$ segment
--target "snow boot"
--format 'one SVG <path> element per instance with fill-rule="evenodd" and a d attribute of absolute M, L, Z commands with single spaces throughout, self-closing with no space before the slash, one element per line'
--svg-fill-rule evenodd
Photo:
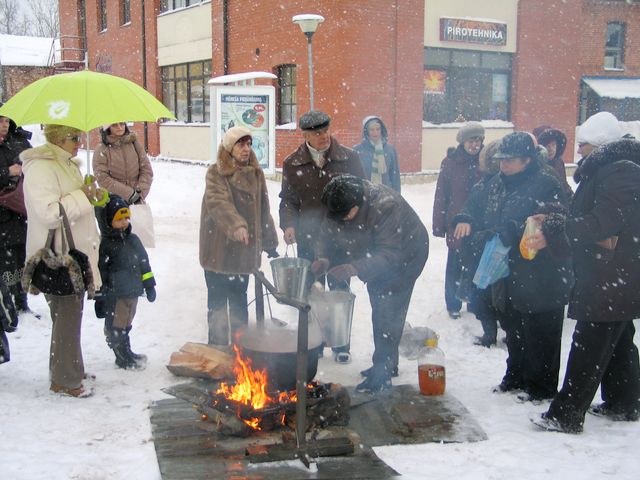
<path fill-rule="evenodd" d="M 118 368 L 136 370 L 144 369 L 144 365 L 139 363 L 129 354 L 128 347 L 128 338 L 127 331 L 124 329 L 114 327 L 111 328 L 108 336 L 106 337 L 107 343 L 114 353 L 116 358 L 115 363 Z"/>
<path fill-rule="evenodd" d="M 131 356 L 136 362 L 141 363 L 146 363 L 147 359 L 147 356 L 143 354 L 139 354 L 135 353 L 131 350 L 130 341 L 130 333 L 132 328 L 130 325 L 126 330 L 127 335 L 126 336 L 126 341 L 127 351 L 130 357 Z"/>

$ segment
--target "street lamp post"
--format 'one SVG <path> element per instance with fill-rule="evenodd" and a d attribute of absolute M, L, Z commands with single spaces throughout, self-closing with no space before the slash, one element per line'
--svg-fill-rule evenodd
<path fill-rule="evenodd" d="M 314 98 L 313 75 L 312 46 L 312 37 L 320 23 L 324 22 L 324 16 L 313 14 L 300 14 L 292 17 L 292 22 L 298 24 L 304 34 L 307 38 L 308 48 L 309 81 L 310 99 L 310 110 L 314 110 Z"/>

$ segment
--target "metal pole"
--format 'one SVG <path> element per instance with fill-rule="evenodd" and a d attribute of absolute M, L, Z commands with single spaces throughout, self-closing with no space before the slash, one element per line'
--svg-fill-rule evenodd
<path fill-rule="evenodd" d="M 306 431 L 307 427 L 306 423 L 307 383 L 308 357 L 308 311 L 304 310 L 299 310 L 297 349 L 296 391 L 297 396 L 296 407 L 296 436 L 298 452 L 301 454 L 301 460 L 306 461 L 302 458 L 306 453 Z"/>
<path fill-rule="evenodd" d="M 310 110 L 314 110 L 314 93 L 313 72 L 312 49 L 312 38 L 313 32 L 306 34 L 308 42 L 308 54 L 309 76 L 310 102 Z"/>

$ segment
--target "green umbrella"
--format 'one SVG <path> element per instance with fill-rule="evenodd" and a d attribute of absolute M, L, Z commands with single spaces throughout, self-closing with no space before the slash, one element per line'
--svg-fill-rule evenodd
<path fill-rule="evenodd" d="M 160 102 L 143 88 L 128 80 L 117 76 L 85 70 L 71 73 L 54 75 L 35 81 L 18 92 L 0 108 L 0 116 L 9 117 L 19 125 L 38 124 L 58 124 L 74 127 L 85 132 L 103 125 L 124 121 L 156 121 L 161 118 L 175 119 L 174 115 Z"/>

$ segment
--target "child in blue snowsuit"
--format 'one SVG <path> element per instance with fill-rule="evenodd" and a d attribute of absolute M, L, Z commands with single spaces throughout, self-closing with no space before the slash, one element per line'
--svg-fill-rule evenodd
<path fill-rule="evenodd" d="M 129 337 L 137 306 L 139 296 L 146 294 L 148 301 L 152 302 L 156 299 L 155 282 L 147 253 L 139 238 L 131 232 L 129 205 L 119 196 L 111 194 L 110 201 L 103 207 L 96 207 L 96 214 L 101 232 L 101 240 L 99 252 L 99 268 L 102 279 L 102 289 L 96 297 L 95 307 L 97 318 L 105 318 L 104 331 L 108 345 L 115 353 L 117 367 L 125 369 L 144 369 L 146 365 L 146 356 L 132 352 Z"/>

